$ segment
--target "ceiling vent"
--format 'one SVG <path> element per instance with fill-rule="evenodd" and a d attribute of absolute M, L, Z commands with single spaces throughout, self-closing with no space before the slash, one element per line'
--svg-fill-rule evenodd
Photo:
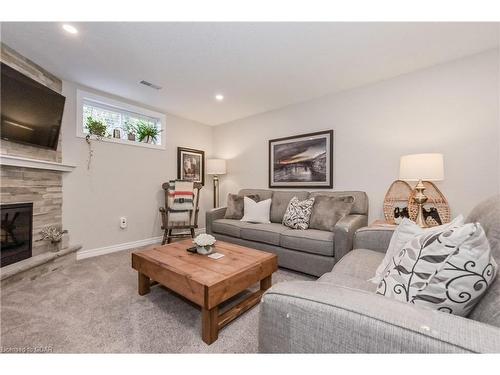
<path fill-rule="evenodd" d="M 144 85 L 152 88 L 158 90 L 162 89 L 162 87 L 154 84 L 150 82 L 143 80 L 139 82 L 141 83 L 139 84 L 143 84 Z"/>

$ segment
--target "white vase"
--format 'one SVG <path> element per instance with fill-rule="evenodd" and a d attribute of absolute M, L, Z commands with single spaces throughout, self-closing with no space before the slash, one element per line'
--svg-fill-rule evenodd
<path fill-rule="evenodd" d="M 206 246 L 197 246 L 197 253 L 201 255 L 207 255 L 212 253 L 214 249 L 213 250 L 213 245 L 208 245 Z"/>

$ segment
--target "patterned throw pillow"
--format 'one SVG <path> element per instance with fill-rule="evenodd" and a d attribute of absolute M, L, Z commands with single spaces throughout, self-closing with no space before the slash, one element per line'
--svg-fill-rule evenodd
<path fill-rule="evenodd" d="M 401 251 L 392 260 L 392 266 L 386 273 L 383 279 L 378 286 L 377 293 L 402 301 L 429 308 L 462 316 L 466 316 L 478 302 L 494 279 L 497 271 L 497 265 L 492 257 L 490 247 L 483 229 L 480 224 L 469 223 L 459 227 L 449 228 L 442 231 L 417 235 L 405 245 Z"/>
<path fill-rule="evenodd" d="M 304 230 L 309 228 L 309 222 L 315 198 L 313 197 L 300 202 L 297 197 L 293 197 L 290 201 L 285 212 L 282 223 L 286 226 L 295 229 L 299 229 Z"/>
<path fill-rule="evenodd" d="M 404 218 L 395 230 L 391 238 L 387 251 L 383 260 L 377 269 L 374 277 L 368 280 L 378 285 L 388 270 L 392 265 L 391 263 L 394 256 L 398 254 L 408 241 L 415 237 L 417 235 L 424 233 L 430 233 L 443 231 L 447 229 L 464 225 L 464 219 L 461 214 L 449 223 L 434 227 L 426 228 L 422 228 L 408 218 Z"/>

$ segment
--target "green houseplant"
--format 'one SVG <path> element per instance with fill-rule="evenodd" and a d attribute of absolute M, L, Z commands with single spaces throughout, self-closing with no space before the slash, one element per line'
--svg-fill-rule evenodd
<path fill-rule="evenodd" d="M 126 121 L 124 125 L 124 130 L 127 135 L 128 140 L 131 141 L 135 141 L 136 139 L 137 130 L 136 126 L 129 121 Z"/>
<path fill-rule="evenodd" d="M 105 123 L 101 121 L 95 119 L 91 116 L 87 116 L 86 127 L 88 133 L 85 138 L 89 148 L 89 155 L 87 168 L 90 169 L 90 167 L 94 151 L 91 144 L 91 139 L 93 135 L 97 140 L 101 140 L 103 138 L 107 136 L 107 127 Z"/>
<path fill-rule="evenodd" d="M 97 120 L 90 116 L 87 117 L 86 127 L 89 133 L 86 138 L 90 138 L 93 134 L 97 139 L 100 139 L 106 136 L 107 129 L 106 124 L 105 124 L 101 121 Z"/>
<path fill-rule="evenodd" d="M 159 129 L 156 125 L 143 121 L 138 121 L 136 127 L 137 133 L 137 137 L 140 142 L 151 143 L 156 143 L 159 135 L 163 129 Z"/>

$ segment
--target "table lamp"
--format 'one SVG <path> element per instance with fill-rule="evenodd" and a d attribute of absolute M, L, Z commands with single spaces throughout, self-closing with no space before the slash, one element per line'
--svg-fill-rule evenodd
<path fill-rule="evenodd" d="M 213 175 L 213 184 L 214 204 L 214 208 L 219 207 L 219 175 L 226 174 L 226 160 L 222 159 L 207 159 L 207 174 Z"/>
<path fill-rule="evenodd" d="M 425 187 L 422 181 L 442 181 L 444 178 L 444 168 L 443 155 L 438 153 L 427 153 L 423 154 L 414 154 L 402 156 L 400 160 L 400 168 L 399 179 L 407 181 L 418 181 L 414 189 L 416 192 L 414 199 L 418 206 L 418 210 L 416 220 L 415 219 L 416 224 L 423 228 L 428 227 L 423 215 L 423 206 L 427 201 L 427 197 L 424 193 Z"/>

